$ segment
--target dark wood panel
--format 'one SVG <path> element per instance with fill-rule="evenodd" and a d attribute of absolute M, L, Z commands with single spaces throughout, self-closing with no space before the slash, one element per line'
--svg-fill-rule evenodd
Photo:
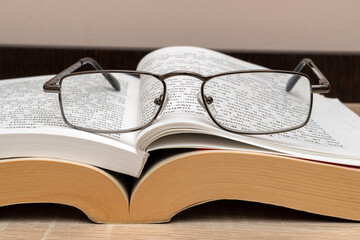
<path fill-rule="evenodd" d="M 81 49 L 59 48 L 48 48 L 16 47 L 2 46 L 0 49 L 0 79 L 57 73 L 76 61 L 81 58 L 86 56 L 95 58 L 104 68 L 111 69 L 135 69 L 137 64 L 141 58 L 153 49 Z M 231 51 L 221 51 L 225 53 L 241 59 L 274 69 L 292 70 L 302 58 L 306 57 L 312 59 L 324 73 L 330 81 L 332 86 L 331 93 L 327 96 L 339 98 L 342 102 L 360 102 L 360 53 L 319 53 L 275 52 L 253 52 Z"/>

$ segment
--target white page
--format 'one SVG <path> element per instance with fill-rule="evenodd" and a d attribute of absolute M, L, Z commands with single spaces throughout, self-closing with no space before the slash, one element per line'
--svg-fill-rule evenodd
<path fill-rule="evenodd" d="M 260 67 L 238 60 L 234 61 L 234 59 L 230 57 L 225 58 L 217 56 L 219 53 L 204 49 L 191 47 L 171 47 L 158 50 L 151 53 L 144 57 L 139 64 L 137 70 L 141 71 L 145 71 L 162 74 L 174 71 L 190 71 L 202 74 L 207 75 L 233 70 L 241 70 L 253 68 L 254 69 L 259 69 Z M 169 96 L 169 102 L 162 116 L 175 113 L 185 113 L 188 115 L 201 116 L 205 116 L 206 114 L 196 99 L 196 95 L 200 90 L 201 81 L 191 77 L 179 76 L 181 77 L 174 77 L 166 80 Z M 149 85 L 149 89 L 154 86 Z"/>
<path fill-rule="evenodd" d="M 138 143 L 142 149 L 147 147 L 154 140 L 164 135 L 186 132 L 194 132 L 209 133 L 252 144 L 256 144 L 261 147 L 266 147 L 278 151 L 280 146 L 281 150 L 285 150 L 290 154 L 295 152 L 299 155 L 308 157 L 307 151 L 321 152 L 326 155 L 326 153 L 337 154 L 338 156 L 345 155 L 352 159 L 359 159 L 360 153 L 359 128 L 350 128 L 350 133 L 347 125 L 343 125 L 344 119 L 334 118 L 329 119 L 329 116 L 322 105 L 327 104 L 329 108 L 336 108 L 340 113 L 334 113 L 348 118 L 350 114 L 342 114 L 348 110 L 343 105 L 338 104 L 334 107 L 332 103 L 317 95 L 314 96 L 314 107 L 311 119 L 308 125 L 298 130 L 280 134 L 274 134 L 270 136 L 248 136 L 229 133 L 219 129 L 210 119 L 197 101 L 196 96 L 202 83 L 194 78 L 180 76 L 166 80 L 170 99 L 168 105 L 161 118 L 154 124 L 140 133 Z M 263 69 L 261 67 L 215 52 L 204 49 L 189 47 L 175 47 L 158 50 L 148 55 L 139 63 L 138 70 L 148 71 L 161 74 L 173 71 L 182 70 L 198 72 L 204 75 L 208 75 L 226 71 L 250 69 Z M 355 126 L 360 125 L 359 118 L 354 114 L 350 115 L 350 122 Z M 333 126 L 337 126 L 338 131 L 332 131 Z M 317 159 L 326 160 L 325 155 Z"/>
<path fill-rule="evenodd" d="M 46 93 L 43 91 L 42 87 L 46 80 L 48 80 L 53 76 L 34 77 L 6 80 L 0 80 L 0 107 L 1 111 L 0 118 L 0 132 L 6 129 L 34 129 L 35 133 L 37 128 L 60 128 L 72 131 L 74 135 L 79 134 L 80 131 L 72 129 L 66 125 L 61 115 L 59 104 L 58 94 Z M 138 111 L 137 109 L 138 103 L 139 81 L 135 78 L 125 75 L 124 76 L 130 79 L 132 84 L 122 84 L 121 89 L 124 94 L 124 102 L 114 103 L 120 105 L 119 111 L 123 111 L 128 121 L 138 121 Z M 135 134 L 122 134 L 121 136 L 117 134 L 112 134 L 112 137 L 130 145 L 135 145 Z M 130 96 L 126 96 L 128 92 L 132 93 Z M 102 134 L 107 138 L 109 135 Z M 103 101 L 103 99 L 98 99 L 98 101 Z"/>
<path fill-rule="evenodd" d="M 138 177 L 145 162 L 147 155 L 144 151 L 139 151 L 135 145 L 135 140 L 137 133 L 115 134 L 95 134 L 71 128 L 64 123 L 60 111 L 58 94 L 43 92 L 43 84 L 53 76 L 39 76 L 34 77 L 4 80 L 0 80 L 0 107 L 1 111 L 0 118 L 0 158 L 19 157 L 44 157 L 66 159 L 86 163 L 126 174 Z M 125 100 L 118 103 L 120 111 L 124 111 L 124 118 L 128 121 L 138 121 L 139 79 L 126 75 L 123 76 L 127 79 L 128 84 L 124 84 L 120 79 L 121 90 Z M 102 101 L 105 99 L 98 99 Z"/>

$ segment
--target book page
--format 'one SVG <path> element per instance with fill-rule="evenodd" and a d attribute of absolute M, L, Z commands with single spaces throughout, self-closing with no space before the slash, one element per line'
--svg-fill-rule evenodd
<path fill-rule="evenodd" d="M 181 76 L 177 76 L 166 80 L 169 96 L 169 102 L 162 116 L 151 126 L 140 133 L 138 137 L 138 143 L 142 148 L 146 148 L 150 143 L 162 136 L 177 133 L 194 132 L 198 132 L 217 135 L 235 140 L 257 145 L 261 147 L 269 147 L 273 150 L 278 151 L 278 146 L 285 147 L 290 154 L 295 149 L 300 149 L 308 151 L 337 154 L 343 153 L 358 159 L 360 154 L 358 149 L 360 145 L 359 134 L 349 133 L 344 133 L 347 131 L 328 131 L 334 126 L 338 126 L 341 122 L 331 122 L 328 116 L 324 115 L 323 111 L 319 114 L 317 109 L 323 107 L 321 102 L 322 96 L 314 95 L 314 107 L 312 116 L 309 122 L 306 126 L 294 131 L 278 134 L 256 136 L 233 134 L 220 129 L 214 124 L 197 100 L 197 95 L 200 90 L 201 81 L 193 77 Z M 138 70 L 147 71 L 162 74 L 174 71 L 191 71 L 205 75 L 209 75 L 229 71 L 251 69 L 265 69 L 262 67 L 252 64 L 209 50 L 191 47 L 170 47 L 153 52 L 146 56 L 138 65 Z M 248 99 L 244 98 L 244 101 L 249 101 L 249 104 L 256 105 L 262 104 L 250 96 Z M 359 122 L 359 118 L 355 116 L 351 116 L 351 121 Z M 354 131 L 359 133 L 359 127 L 354 127 Z M 218 89 L 225 92 L 229 89 Z M 342 111 L 342 106 L 336 111 Z"/>
<path fill-rule="evenodd" d="M 72 135 L 81 134 L 80 131 L 71 128 L 65 124 L 60 111 L 58 94 L 44 92 L 42 87 L 46 80 L 50 79 L 51 76 L 36 77 L 10 80 L 4 80 L 0 81 L 0 107 L 1 111 L 0 118 L 0 133 L 14 130 L 25 129 L 34 129 L 45 128 L 60 128 L 67 131 L 72 131 Z M 104 112 L 99 114 L 103 116 L 105 121 L 106 114 L 106 109 L 111 108 L 122 119 L 127 119 L 127 121 L 138 121 L 138 114 L 137 109 L 138 103 L 139 81 L 135 78 L 125 75 L 125 77 L 130 78 L 131 81 L 120 81 L 121 89 L 121 94 L 120 99 L 106 101 L 107 96 L 99 95 L 98 99 L 91 98 L 91 102 L 83 101 L 77 101 L 75 95 L 73 99 L 75 104 L 85 104 L 79 108 L 85 109 L 92 106 L 95 101 L 101 101 L 104 106 Z M 135 138 L 135 134 L 112 134 L 111 138 L 113 138 L 134 146 Z M 91 121 L 92 119 L 81 118 L 85 121 Z M 109 135 L 102 134 L 107 138 Z M 86 85 L 84 89 L 86 92 Z"/>
<path fill-rule="evenodd" d="M 0 158 L 39 157 L 53 159 L 63 159 L 88 164 L 137 177 L 141 172 L 148 154 L 135 148 L 135 140 L 137 133 L 115 134 L 96 134 L 71 128 L 65 124 L 60 111 L 58 93 L 44 93 L 43 84 L 53 76 L 40 76 L 36 77 L 2 80 L 0 82 Z M 82 109 L 87 109 L 97 102 L 101 101 L 99 114 L 104 116 L 104 122 L 110 109 L 127 121 L 138 121 L 139 79 L 125 74 L 119 81 L 122 93 L 117 92 L 116 102 L 110 93 L 105 96 L 102 92 L 98 98 L 92 97 L 88 99 L 85 94 L 84 99 L 80 99 Z M 68 102 L 74 105 L 77 96 L 71 98 L 74 102 Z M 89 86 L 85 86 L 80 90 L 87 91 Z M 89 120 L 84 117 L 84 121 Z"/>
<path fill-rule="evenodd" d="M 163 74 L 174 71 L 191 71 L 205 75 L 209 75 L 233 70 L 260 69 L 257 65 L 253 65 L 236 59 L 233 59 L 224 55 L 208 50 L 199 48 L 189 47 L 173 47 L 171 48 L 166 48 L 155 51 L 144 57 L 138 66 L 137 70 L 142 71 L 146 71 L 159 74 Z M 197 93 L 200 91 L 201 81 L 192 77 L 178 76 L 180 77 L 173 77 L 166 80 L 169 96 L 169 101 L 163 114 L 163 116 L 174 114 L 183 114 L 197 116 L 206 116 L 206 113 L 197 101 Z M 154 85 L 148 85 L 142 91 L 150 92 Z"/>

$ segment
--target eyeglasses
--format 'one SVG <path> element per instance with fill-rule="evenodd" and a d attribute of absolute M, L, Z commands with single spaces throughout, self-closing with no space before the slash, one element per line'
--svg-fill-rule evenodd
<path fill-rule="evenodd" d="M 197 97 L 198 102 L 217 126 L 227 131 L 240 134 L 267 134 L 284 132 L 300 128 L 309 121 L 313 100 L 312 93 L 328 93 L 330 89 L 330 83 L 310 59 L 303 59 L 297 66 L 294 71 L 270 70 L 257 70 L 224 72 L 209 76 L 187 71 L 176 71 L 163 74 L 156 74 L 148 72 L 123 70 L 103 70 L 95 60 L 90 58 L 83 58 L 46 82 L 43 87 L 45 92 L 58 93 L 61 113 L 66 124 L 73 128 L 95 133 L 125 133 L 141 130 L 151 125 L 161 114 L 165 108 L 168 101 L 168 93 L 166 80 L 175 80 L 177 76 L 189 77 L 202 81 Z M 318 78 L 318 84 L 312 85 L 309 77 L 301 72 L 304 66 L 308 66 Z M 97 70 L 93 71 L 73 72 L 85 64 L 91 65 Z"/>

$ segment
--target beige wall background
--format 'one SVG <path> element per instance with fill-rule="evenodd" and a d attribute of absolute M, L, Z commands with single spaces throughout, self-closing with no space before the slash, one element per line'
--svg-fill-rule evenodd
<path fill-rule="evenodd" d="M 136 47 L 161 47 L 171 45 L 192 45 L 222 49 L 281 51 L 337 51 L 360 52 L 360 1 L 354 0 L 302 0 L 298 1 L 272 0 L 244 0 L 240 1 L 232 0 L 122 0 L 65 0 L 61 1 L 41 0 L 0 0 L 0 45 L 64 46 L 121 48 Z"/>

